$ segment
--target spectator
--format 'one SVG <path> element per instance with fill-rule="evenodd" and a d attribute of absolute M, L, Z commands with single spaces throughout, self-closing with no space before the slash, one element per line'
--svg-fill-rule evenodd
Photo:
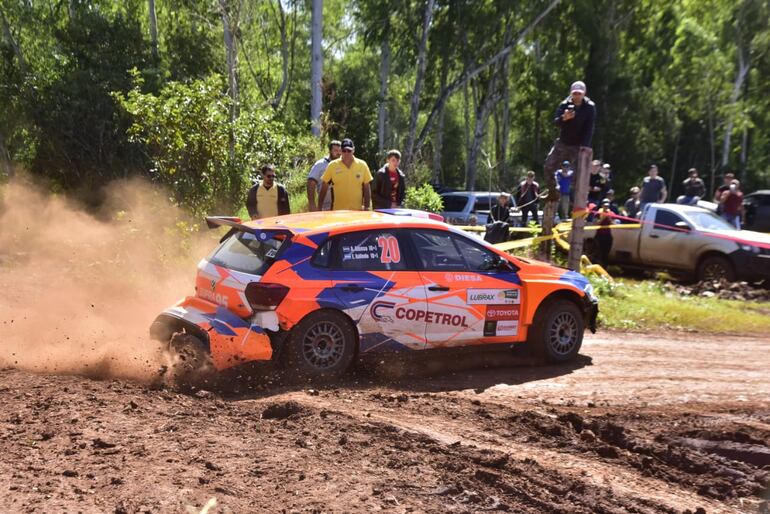
<path fill-rule="evenodd" d="M 688 171 L 688 178 L 683 181 L 684 195 L 677 197 L 677 204 L 692 205 L 696 205 L 698 201 L 702 199 L 705 194 L 705 185 L 702 179 L 698 178 L 698 172 L 696 168 L 690 168 Z"/>
<path fill-rule="evenodd" d="M 371 199 L 371 191 L 370 184 L 373 178 L 366 162 L 354 157 L 355 146 L 352 140 L 346 138 L 341 141 L 341 158 L 330 162 L 321 178 L 323 182 L 319 197 L 319 205 L 323 205 L 324 200 L 329 190 L 333 185 L 333 190 L 331 210 L 369 210 Z"/>
<path fill-rule="evenodd" d="M 538 224 L 538 198 L 540 191 L 539 184 L 534 179 L 535 175 L 534 171 L 527 171 L 525 180 L 520 183 L 515 193 L 515 200 L 517 205 L 521 211 L 521 218 L 522 226 L 527 226 L 528 220 L 528 214 L 532 214 L 533 221 Z"/>
<path fill-rule="evenodd" d="M 732 182 L 735 178 L 733 172 L 727 172 L 723 178 L 723 184 L 715 190 L 713 198 L 713 202 L 718 204 L 717 212 L 721 215 L 721 200 L 723 193 L 729 189 Z"/>
<path fill-rule="evenodd" d="M 490 212 L 490 216 L 493 222 L 499 222 L 508 223 L 510 216 L 510 211 L 508 207 L 509 198 L 504 192 L 498 196 L 498 203 L 492 208 Z"/>
<path fill-rule="evenodd" d="M 620 215 L 619 207 L 615 199 L 614 190 L 610 189 L 606 192 L 606 197 L 602 202 L 604 205 L 604 200 L 606 200 L 610 203 L 608 203 L 610 211 L 615 215 Z"/>
<path fill-rule="evenodd" d="M 603 194 L 602 199 L 606 196 L 606 192 L 612 189 L 612 171 L 609 163 L 604 163 L 600 172 L 603 181 L 602 186 L 603 190 Z"/>
<path fill-rule="evenodd" d="M 637 218 L 641 210 L 640 205 L 640 188 L 635 186 L 629 190 L 630 196 L 626 201 L 624 205 L 624 212 L 626 217 L 633 218 Z"/>
<path fill-rule="evenodd" d="M 402 170 L 398 168 L 401 158 L 401 153 L 394 149 L 387 152 L 386 164 L 375 173 L 372 190 L 374 209 L 383 209 L 398 208 L 402 206 L 405 194 L 405 176 Z"/>
<path fill-rule="evenodd" d="M 549 190 L 548 201 L 556 201 L 559 197 L 555 182 L 555 172 L 562 161 L 577 162 L 580 148 L 590 148 L 594 130 L 595 112 L 595 105 L 586 95 L 586 84 L 581 81 L 575 81 L 570 88 L 570 95 L 558 105 L 553 118 L 554 124 L 560 128 L 560 135 L 555 141 L 546 159 L 544 167 L 544 174 Z"/>
<path fill-rule="evenodd" d="M 246 204 L 247 210 L 252 220 L 290 214 L 289 198 L 284 186 L 275 182 L 275 168 L 271 165 L 263 165 L 260 172 L 263 179 L 248 190 Z"/>
<path fill-rule="evenodd" d="M 559 212 L 562 220 L 568 219 L 570 216 L 570 203 L 574 171 L 569 161 L 564 160 L 562 164 L 562 167 L 556 171 L 555 176 L 557 188 L 560 194 L 559 205 Z"/>
<path fill-rule="evenodd" d="M 322 182 L 321 178 L 327 167 L 330 162 L 340 157 L 341 151 L 341 142 L 337 140 L 332 140 L 328 146 L 329 155 L 315 162 L 308 175 L 306 189 L 307 187 L 308 208 L 311 212 L 319 210 L 327 211 L 331 209 L 333 195 L 333 191 L 330 187 L 330 192 L 324 200 L 324 204 L 319 207 L 317 203 L 317 197 L 320 192 Z"/>
<path fill-rule="evenodd" d="M 605 187 L 606 182 L 601 172 L 602 168 L 601 161 L 595 159 L 592 163 L 591 172 L 589 179 L 588 204 L 592 203 L 598 205 L 603 198 L 606 191 Z"/>
<path fill-rule="evenodd" d="M 658 176 L 658 167 L 654 164 L 649 167 L 648 176 L 643 179 L 642 183 L 640 199 L 640 211 L 643 211 L 645 205 L 649 203 L 661 203 L 665 202 L 667 195 L 667 191 L 664 179 Z"/>
<path fill-rule="evenodd" d="M 743 206 L 742 204 L 744 196 L 740 189 L 740 181 L 733 179 L 728 189 L 723 192 L 720 199 L 721 215 L 727 222 L 735 226 L 739 231 L 741 228 L 741 220 L 743 212 Z"/>
<path fill-rule="evenodd" d="M 612 232 L 610 228 L 613 222 L 613 218 L 610 206 L 610 200 L 605 198 L 598 212 L 599 221 L 596 236 L 596 241 L 599 249 L 600 265 L 606 269 L 608 265 L 609 257 L 613 242 Z"/>

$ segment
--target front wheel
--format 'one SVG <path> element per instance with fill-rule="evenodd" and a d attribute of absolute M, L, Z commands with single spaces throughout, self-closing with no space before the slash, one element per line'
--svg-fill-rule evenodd
<path fill-rule="evenodd" d="M 557 299 L 541 306 L 536 313 L 533 323 L 529 330 L 528 341 L 530 346 L 537 357 L 545 361 L 555 363 L 567 362 L 575 358 L 581 348 L 584 331 L 584 320 L 582 311 L 574 302 L 564 299 Z"/>
<path fill-rule="evenodd" d="M 292 329 L 285 352 L 285 362 L 288 369 L 297 373 L 300 377 L 320 380 L 336 378 L 344 374 L 352 363 L 355 353 L 356 336 L 354 327 L 348 318 L 342 313 L 331 310 L 324 310 L 313 313 L 305 318 Z"/>
<path fill-rule="evenodd" d="M 726 257 L 719 255 L 712 255 L 705 258 L 700 264 L 698 268 L 698 279 L 701 281 L 712 281 L 725 280 L 731 282 L 735 280 L 735 271 L 733 265 Z"/>

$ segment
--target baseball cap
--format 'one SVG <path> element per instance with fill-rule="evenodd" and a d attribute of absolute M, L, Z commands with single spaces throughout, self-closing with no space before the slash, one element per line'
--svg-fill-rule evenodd
<path fill-rule="evenodd" d="M 353 139 L 346 138 L 344 139 L 343 139 L 341 143 L 341 147 L 342 149 L 349 148 L 354 148 L 354 144 L 352 140 Z"/>
<path fill-rule="evenodd" d="M 566 160 L 562 162 L 562 166 L 568 166 L 570 165 L 570 161 Z"/>
<path fill-rule="evenodd" d="M 630 193 L 635 194 L 640 192 L 640 188 L 636 186 L 635 186 L 630 189 Z"/>
<path fill-rule="evenodd" d="M 602 205 L 610 205 L 610 203 L 611 203 L 609 199 L 606 198 L 601 201 Z"/>
<path fill-rule="evenodd" d="M 570 88 L 570 93 L 578 91 L 584 93 L 586 92 L 586 86 L 584 82 L 580 81 L 577 81 L 573 82 Z"/>

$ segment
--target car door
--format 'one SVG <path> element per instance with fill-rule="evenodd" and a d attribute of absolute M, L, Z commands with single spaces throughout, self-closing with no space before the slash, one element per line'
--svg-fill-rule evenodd
<path fill-rule="evenodd" d="M 516 340 L 519 334 L 519 315 L 522 298 L 522 290 L 520 281 L 514 269 L 500 270 L 494 264 L 502 259 L 494 252 L 472 238 L 448 231 L 424 229 L 411 231 L 410 235 L 425 290 L 427 309 L 425 316 L 427 347 L 432 348 L 461 346 L 484 343 L 506 342 Z"/>
<path fill-rule="evenodd" d="M 690 240 L 691 234 L 676 227 L 677 222 L 686 222 L 680 215 L 665 208 L 655 207 L 653 212 L 646 219 L 653 218 L 654 224 L 645 226 L 642 231 L 639 252 L 643 263 L 676 268 L 682 268 L 688 263 L 694 262 L 693 247 Z M 690 223 L 686 224 L 691 227 Z"/>
<path fill-rule="evenodd" d="M 334 292 L 344 310 L 358 326 L 361 339 L 361 352 L 410 349 L 415 350 L 424 349 L 426 323 L 425 318 L 416 314 L 425 310 L 425 292 L 419 273 L 409 269 L 408 255 L 404 248 L 402 231 L 397 229 L 382 229 L 350 232 L 334 237 L 332 251 L 333 256 L 329 274 Z"/>

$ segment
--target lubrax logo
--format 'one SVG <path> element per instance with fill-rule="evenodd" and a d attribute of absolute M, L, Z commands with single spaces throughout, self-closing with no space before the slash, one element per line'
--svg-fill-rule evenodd
<path fill-rule="evenodd" d="M 510 289 L 506 290 L 500 289 L 468 289 L 467 296 L 467 303 L 471 305 L 496 304 L 516 304 L 520 303 L 519 289 Z"/>

